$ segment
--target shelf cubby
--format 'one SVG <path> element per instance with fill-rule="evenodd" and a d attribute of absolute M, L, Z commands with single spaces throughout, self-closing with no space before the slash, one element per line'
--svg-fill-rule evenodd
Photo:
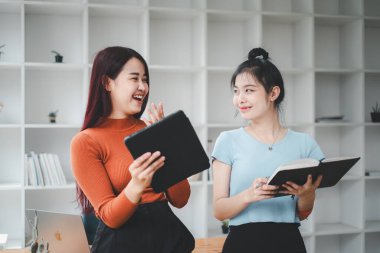
<path fill-rule="evenodd" d="M 309 0 L 264 0 L 266 1 L 262 1 L 262 10 L 266 12 L 291 13 L 312 13 L 313 5 L 313 1 Z"/>
<path fill-rule="evenodd" d="M 347 15 L 358 16 L 362 15 L 362 5 L 360 1 L 352 0 L 315 0 L 314 3 L 314 11 L 316 14 L 337 15 Z"/>
<path fill-rule="evenodd" d="M 49 119 L 48 114 L 52 111 L 59 110 L 58 113 L 56 123 L 63 124 L 81 124 L 83 113 L 79 105 L 83 103 L 83 91 L 82 89 L 83 75 L 81 70 L 69 70 L 65 71 L 57 70 L 51 70 L 47 72 L 42 69 L 26 70 L 25 97 L 25 122 L 28 124 L 49 124 Z M 40 101 L 37 103 L 34 101 Z"/>
<path fill-rule="evenodd" d="M 323 253 L 327 252 L 342 253 L 353 253 L 362 252 L 363 238 L 362 234 L 358 233 L 349 233 L 347 234 L 337 235 L 333 235 L 317 236 L 315 244 L 316 248 L 315 253 Z"/>
<path fill-rule="evenodd" d="M 364 154 L 364 133 L 363 129 L 359 126 L 345 126 L 327 125 L 325 126 L 318 126 L 315 131 L 315 138 L 324 153 L 326 158 L 337 157 L 342 157 L 359 156 L 363 158 Z M 359 178 L 363 176 L 364 172 L 363 167 L 364 159 L 362 159 L 351 169 L 343 179 L 347 177 Z"/>
<path fill-rule="evenodd" d="M 84 62 L 82 57 L 83 53 L 83 7 L 80 5 L 54 4 L 28 4 L 25 5 L 25 62 L 39 62 L 50 63 L 54 62 L 54 54 L 50 51 L 54 50 L 63 55 L 63 62 L 81 64 Z"/>
<path fill-rule="evenodd" d="M 363 192 L 363 180 L 353 180 L 351 181 L 342 181 L 340 182 L 332 188 L 322 188 L 317 190 L 317 197 L 313 212 L 315 220 L 315 233 L 319 235 L 340 234 L 352 233 L 360 231 L 363 227 L 363 196 L 355 193 L 359 192 Z"/>
<path fill-rule="evenodd" d="M 149 37 L 151 38 L 149 52 L 150 52 L 149 63 L 155 65 L 164 65 L 186 67 L 199 67 L 204 61 L 201 56 L 203 36 L 206 34 L 201 25 L 204 16 L 195 11 L 187 10 L 175 11 L 167 10 L 165 11 L 151 10 L 149 14 L 150 18 L 149 28 L 150 26 Z"/>
<path fill-rule="evenodd" d="M 366 126 L 365 131 L 365 171 L 375 171 L 379 173 L 380 173 L 380 164 L 378 158 L 379 151 L 380 149 L 380 126 Z M 379 212 L 380 214 L 380 209 Z"/>
<path fill-rule="evenodd" d="M 18 3 L 0 3 L 0 31 L 1 37 L 0 42 L 0 46 L 6 45 L 0 49 L 1 53 L 0 56 L 0 63 L 21 63 L 23 60 L 22 51 L 23 53 L 22 45 L 21 10 L 21 5 Z"/>
<path fill-rule="evenodd" d="M 315 77 L 315 118 L 324 117 L 343 116 L 343 121 L 337 121 L 342 123 L 346 122 L 363 122 L 363 109 L 362 100 L 364 95 L 363 88 L 363 75 L 360 73 L 340 73 L 318 72 Z"/>
<path fill-rule="evenodd" d="M 364 45 L 365 43 L 364 52 L 364 65 L 365 69 L 374 70 L 376 70 L 380 72 L 380 50 L 378 45 L 380 44 L 380 15 L 379 18 L 374 20 L 373 19 L 369 19 L 365 20 L 364 25 L 365 25 L 364 29 Z"/>
<path fill-rule="evenodd" d="M 265 14 L 262 19 L 263 47 L 270 52 L 269 58 L 271 57 L 274 64 L 281 69 L 310 69 L 313 63 L 311 55 L 313 42 L 313 21 L 311 17 L 300 15 L 293 15 Z"/>
<path fill-rule="evenodd" d="M 309 123 L 309 124 L 314 122 L 314 114 L 309 112 L 313 111 L 314 105 L 315 100 L 313 92 L 313 83 L 314 77 L 312 72 L 288 73 L 284 72 L 280 70 L 282 73 L 285 89 L 285 96 L 281 110 L 283 111 L 284 118 L 284 122 L 288 125 L 293 125 Z"/>
<path fill-rule="evenodd" d="M 149 0 L 149 6 L 152 7 L 170 8 L 185 9 L 199 9 L 203 8 L 204 3 L 203 0 Z"/>
<path fill-rule="evenodd" d="M 19 158 L 22 153 L 21 148 L 21 128 L 0 128 L 0 137 L 2 145 L 0 145 L 0 185 L 19 184 L 21 185 L 23 182 L 22 160 Z"/>
<path fill-rule="evenodd" d="M 230 13 L 208 12 L 207 17 L 207 62 L 208 66 L 217 67 L 231 67 L 236 68 L 238 64 L 247 59 L 249 50 L 256 46 L 259 46 L 261 38 L 260 33 L 260 17 L 252 13 Z"/>
<path fill-rule="evenodd" d="M 106 47 L 111 46 L 122 46 L 129 47 L 136 50 L 142 54 L 146 54 L 146 49 L 143 42 L 147 40 L 147 30 L 146 25 L 147 15 L 142 8 L 133 8 L 133 9 L 122 6 L 106 6 L 108 7 L 100 6 L 89 6 L 89 44 L 88 62 L 91 64 L 97 52 Z M 108 28 L 113 27 L 113 30 Z"/>
<path fill-rule="evenodd" d="M 37 128 L 29 128 L 25 129 L 25 153 L 35 152 L 36 154 L 43 153 L 50 153 L 57 154 L 64 173 L 66 179 L 68 184 L 73 183 L 74 179 L 72 173 L 70 159 L 70 146 L 71 140 L 74 136 L 79 130 L 78 128 L 46 128 L 41 127 Z"/>
<path fill-rule="evenodd" d="M 314 22 L 315 24 L 314 39 L 315 49 L 315 68 L 320 69 L 358 69 L 362 68 L 362 49 L 363 41 L 362 36 L 363 30 L 362 23 L 363 21 L 356 18 L 323 17 L 316 17 Z"/>
<path fill-rule="evenodd" d="M 380 2 L 377 0 L 365 0 L 363 1 L 364 7 L 364 15 L 368 17 L 375 17 L 379 18 L 380 16 L 380 11 L 379 13 L 380 7 Z"/>
<path fill-rule="evenodd" d="M 0 91 L 1 89 L 0 98 L 0 102 L 4 105 L 0 112 L 0 124 L 20 124 L 22 121 L 21 116 L 22 118 L 22 114 L 21 87 L 21 72 L 20 68 L 9 69 L 7 68 L 0 68 L 0 77 L 1 75 L 0 84 Z"/>
<path fill-rule="evenodd" d="M 234 1 L 226 0 L 208 0 L 206 1 L 207 5 L 207 9 L 215 10 L 236 11 L 258 11 L 260 8 L 260 1 L 258 0 L 238 0 Z"/>
<path fill-rule="evenodd" d="M 378 192 L 380 189 L 380 178 L 378 179 L 370 180 L 366 180 L 365 185 L 365 230 L 367 231 L 374 232 L 372 231 L 380 232 L 380 200 Z"/>
<path fill-rule="evenodd" d="M 365 253 L 377 253 L 380 248 L 380 239 L 379 241 L 380 236 L 380 232 L 368 232 L 370 233 L 365 233 Z"/>
<path fill-rule="evenodd" d="M 371 113 L 373 109 L 371 108 L 376 106 L 376 101 L 380 106 L 380 96 L 379 98 L 380 90 L 380 72 L 378 73 L 365 73 L 365 108 L 364 112 L 365 116 L 365 122 L 372 122 L 371 117 L 370 113 Z"/>
<path fill-rule="evenodd" d="M 21 204 L 22 194 L 22 190 L 5 190 L 0 192 L 0 197 L 1 201 L 0 206 L 0 210 L 1 214 L 0 219 L 0 226 L 2 233 L 8 233 L 8 238 L 6 248 L 18 248 L 23 247 L 23 224 L 24 226 L 23 219 L 23 205 Z M 12 222 L 12 226 L 9 226 L 9 220 L 13 221 Z"/>

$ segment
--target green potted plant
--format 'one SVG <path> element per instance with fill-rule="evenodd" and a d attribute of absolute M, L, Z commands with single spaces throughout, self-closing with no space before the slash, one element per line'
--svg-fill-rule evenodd
<path fill-rule="evenodd" d="M 380 122 L 380 107 L 377 101 L 375 106 L 372 106 L 371 116 L 372 122 Z"/>
<path fill-rule="evenodd" d="M 5 53 L 2 51 L 0 51 L 0 58 L 1 60 L 1 55 Z M 0 46 L 0 49 L 6 46 L 4 45 L 6 44 L 4 44 Z"/>
<path fill-rule="evenodd" d="M 62 63 L 63 61 L 63 56 L 58 52 L 54 50 L 50 51 L 55 54 L 55 62 L 58 63 Z"/>
<path fill-rule="evenodd" d="M 221 227 L 222 229 L 222 233 L 224 234 L 228 234 L 229 230 L 229 220 L 223 220 L 222 223 Z"/>
<path fill-rule="evenodd" d="M 58 110 L 54 111 L 53 111 L 48 114 L 49 119 L 50 123 L 56 123 L 56 119 L 58 111 Z"/>

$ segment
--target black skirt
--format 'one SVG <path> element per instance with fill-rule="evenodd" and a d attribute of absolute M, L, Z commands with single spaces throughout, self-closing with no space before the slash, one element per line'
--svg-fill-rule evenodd
<path fill-rule="evenodd" d="M 235 226 L 230 226 L 230 231 L 224 244 L 222 253 L 263 253 L 261 252 L 270 253 L 277 253 L 281 252 L 288 253 L 306 253 L 304 242 L 298 228 L 300 224 L 294 223 L 282 223 L 264 222 L 262 223 L 251 223 Z"/>
<path fill-rule="evenodd" d="M 153 202 L 139 205 L 133 215 L 122 227 L 115 229 L 110 228 L 100 221 L 90 253 L 168 253 L 191 253 L 195 246 L 195 242 L 194 238 L 190 232 L 172 211 L 167 202 Z"/>

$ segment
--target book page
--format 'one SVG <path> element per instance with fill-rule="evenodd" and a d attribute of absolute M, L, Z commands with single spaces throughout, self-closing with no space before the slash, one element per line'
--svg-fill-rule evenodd
<path fill-rule="evenodd" d="M 330 162 L 339 161 L 345 160 L 359 158 L 357 157 L 334 157 L 330 158 L 327 158 L 322 160 L 321 162 L 324 163 Z"/>
<path fill-rule="evenodd" d="M 319 165 L 319 161 L 311 158 L 306 158 L 302 159 L 296 160 L 293 161 L 282 165 L 277 168 L 276 172 L 282 170 L 298 169 L 299 168 L 312 167 L 317 166 Z"/>

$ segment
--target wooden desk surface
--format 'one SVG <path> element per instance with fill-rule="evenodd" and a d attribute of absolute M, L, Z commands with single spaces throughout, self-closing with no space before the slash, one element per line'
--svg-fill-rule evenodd
<path fill-rule="evenodd" d="M 217 237 L 213 238 L 204 238 L 196 239 L 195 248 L 193 252 L 191 253 L 218 253 L 222 252 L 222 248 L 226 237 Z"/>
<path fill-rule="evenodd" d="M 217 237 L 215 238 L 204 238 L 196 239 L 196 245 L 194 251 L 191 253 L 220 253 L 222 250 L 223 245 L 226 238 L 227 237 Z M 31 252 L 27 249 L 20 249 L 16 250 L 0 250 L 1 253 L 29 253 Z"/>

